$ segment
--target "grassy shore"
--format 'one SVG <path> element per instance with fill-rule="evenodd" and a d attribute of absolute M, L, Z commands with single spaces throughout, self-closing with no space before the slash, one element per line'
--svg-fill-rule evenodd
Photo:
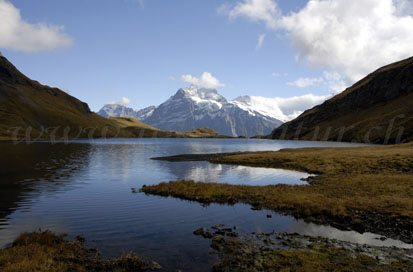
<path fill-rule="evenodd" d="M 280 168 L 307 172 L 318 175 L 311 179 L 311 186 L 293 186 L 285 185 L 263 186 L 242 186 L 212 183 L 200 183 L 192 181 L 178 181 L 143 187 L 142 191 L 149 194 L 178 197 L 184 199 L 207 203 L 215 202 L 233 204 L 239 202 L 248 203 L 256 207 L 282 212 L 317 223 L 327 223 L 343 229 L 353 229 L 361 232 L 368 231 L 374 232 L 410 243 L 413 243 L 413 143 L 404 145 L 359 147 L 351 148 L 324 148 L 286 149 L 276 152 L 256 152 L 231 155 L 216 156 L 208 160 L 214 163 Z"/>
<path fill-rule="evenodd" d="M 66 241 L 61 237 L 47 231 L 45 232 L 39 232 L 23 234 L 18 237 L 11 247 L 0 250 L 0 271 L 5 272 L 20 272 L 37 271 L 41 272 L 76 271 L 152 271 L 157 270 L 161 267 L 153 262 L 145 260 L 133 254 L 125 255 L 115 260 L 105 260 L 101 259 L 97 250 L 92 249 L 88 249 L 83 246 L 83 240 L 80 236 L 74 241 Z"/>

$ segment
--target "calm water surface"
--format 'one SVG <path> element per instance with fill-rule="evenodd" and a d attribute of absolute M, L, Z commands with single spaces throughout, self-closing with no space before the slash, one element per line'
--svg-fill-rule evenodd
<path fill-rule="evenodd" d="M 48 229 L 58 233 L 65 233 L 72 237 L 82 233 L 86 238 L 88 246 L 98 247 L 106 257 L 116 257 L 125 252 L 134 251 L 158 262 L 167 270 L 209 271 L 216 258 L 210 251 L 210 241 L 193 235 L 193 230 L 221 223 L 239 227 L 240 233 L 261 232 L 294 232 L 374 245 L 413 247 L 390 239 L 385 241 L 377 240 L 378 236 L 370 233 L 362 234 L 349 231 L 341 231 L 328 226 L 319 226 L 274 213 L 271 219 L 266 218 L 268 211 L 252 211 L 248 205 L 239 204 L 232 206 L 212 204 L 206 208 L 197 203 L 170 198 L 131 193 L 131 189 L 170 180 L 191 179 L 198 181 L 249 185 L 288 184 L 307 185 L 300 179 L 309 176 L 305 173 L 282 170 L 209 164 L 205 162 L 175 162 L 153 161 L 150 157 L 167 156 L 185 153 L 207 153 L 241 151 L 277 150 L 281 148 L 292 148 L 322 146 L 347 146 L 351 144 L 335 143 L 231 139 L 112 139 L 114 140 L 78 141 L 68 144 L 33 143 L 29 145 L 23 144 L 0 143 L 0 247 L 4 247 L 15 239 L 21 232 Z"/>

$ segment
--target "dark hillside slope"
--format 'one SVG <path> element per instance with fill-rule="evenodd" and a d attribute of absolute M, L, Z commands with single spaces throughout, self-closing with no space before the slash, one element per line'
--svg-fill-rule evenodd
<path fill-rule="evenodd" d="M 94 138 L 106 135 L 110 137 L 117 135 L 118 131 L 118 126 L 116 122 L 109 120 L 91 112 L 88 105 L 58 89 L 42 85 L 36 81 L 31 80 L 19 71 L 4 57 L 0 56 L 0 139 L 11 139 L 15 133 L 20 139 L 26 136 L 26 130 L 33 137 L 38 137 L 51 138 L 54 134 L 58 137 L 66 135 L 71 138 L 76 137 L 87 137 L 92 134 Z M 122 131 L 122 136 L 129 136 L 128 132 Z"/>
<path fill-rule="evenodd" d="M 324 140 L 332 141 L 363 142 L 385 144 L 404 142 L 413 140 L 413 57 L 405 60 L 386 66 L 369 75 L 351 87 L 320 105 L 306 111 L 296 119 L 285 124 L 273 131 L 270 137 L 274 139 Z"/>

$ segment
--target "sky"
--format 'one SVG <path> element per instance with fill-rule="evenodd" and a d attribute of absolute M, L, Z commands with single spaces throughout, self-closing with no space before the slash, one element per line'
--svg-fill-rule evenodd
<path fill-rule="evenodd" d="M 98 111 L 104 104 L 116 102 L 138 109 L 162 103 L 180 88 L 193 84 L 201 87 L 216 88 L 225 98 L 232 99 L 244 95 L 291 99 L 299 97 L 319 102 L 343 90 L 379 67 L 408 57 L 413 56 L 413 0 L 178 0 L 73 0 L 67 1 L 45 0 L 0 0 L 0 51 L 19 69 L 29 77 L 47 85 L 57 87 L 88 103 L 93 111 Z"/>

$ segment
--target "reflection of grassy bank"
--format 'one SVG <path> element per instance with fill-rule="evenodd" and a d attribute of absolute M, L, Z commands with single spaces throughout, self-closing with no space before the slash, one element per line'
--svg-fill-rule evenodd
<path fill-rule="evenodd" d="M 37 271 L 128 271 L 145 271 L 156 270 L 160 267 L 156 263 L 144 260 L 132 254 L 126 255 L 118 259 L 109 261 L 101 259 L 97 250 L 87 249 L 82 244 L 82 238 L 72 241 L 65 241 L 62 237 L 54 235 L 50 232 L 35 232 L 37 233 L 24 234 L 17 238 L 12 247 L 0 251 L 0 270 L 4 272 Z"/>
<path fill-rule="evenodd" d="M 288 149 L 275 152 L 259 152 L 227 156 L 219 156 L 210 160 L 210 162 L 261 167 L 272 167 L 303 171 L 320 174 L 312 180 L 312 186 L 290 186 L 286 185 L 266 186 L 242 186 L 208 183 L 196 183 L 192 181 L 182 181 L 166 183 L 142 188 L 142 192 L 159 195 L 179 197 L 185 199 L 206 202 L 230 203 L 243 202 L 264 208 L 285 212 L 314 222 L 329 223 L 342 228 L 350 228 L 361 231 L 372 231 L 412 243 L 413 215 L 413 144 L 393 146 L 379 146 L 348 148 L 328 148 Z"/>

